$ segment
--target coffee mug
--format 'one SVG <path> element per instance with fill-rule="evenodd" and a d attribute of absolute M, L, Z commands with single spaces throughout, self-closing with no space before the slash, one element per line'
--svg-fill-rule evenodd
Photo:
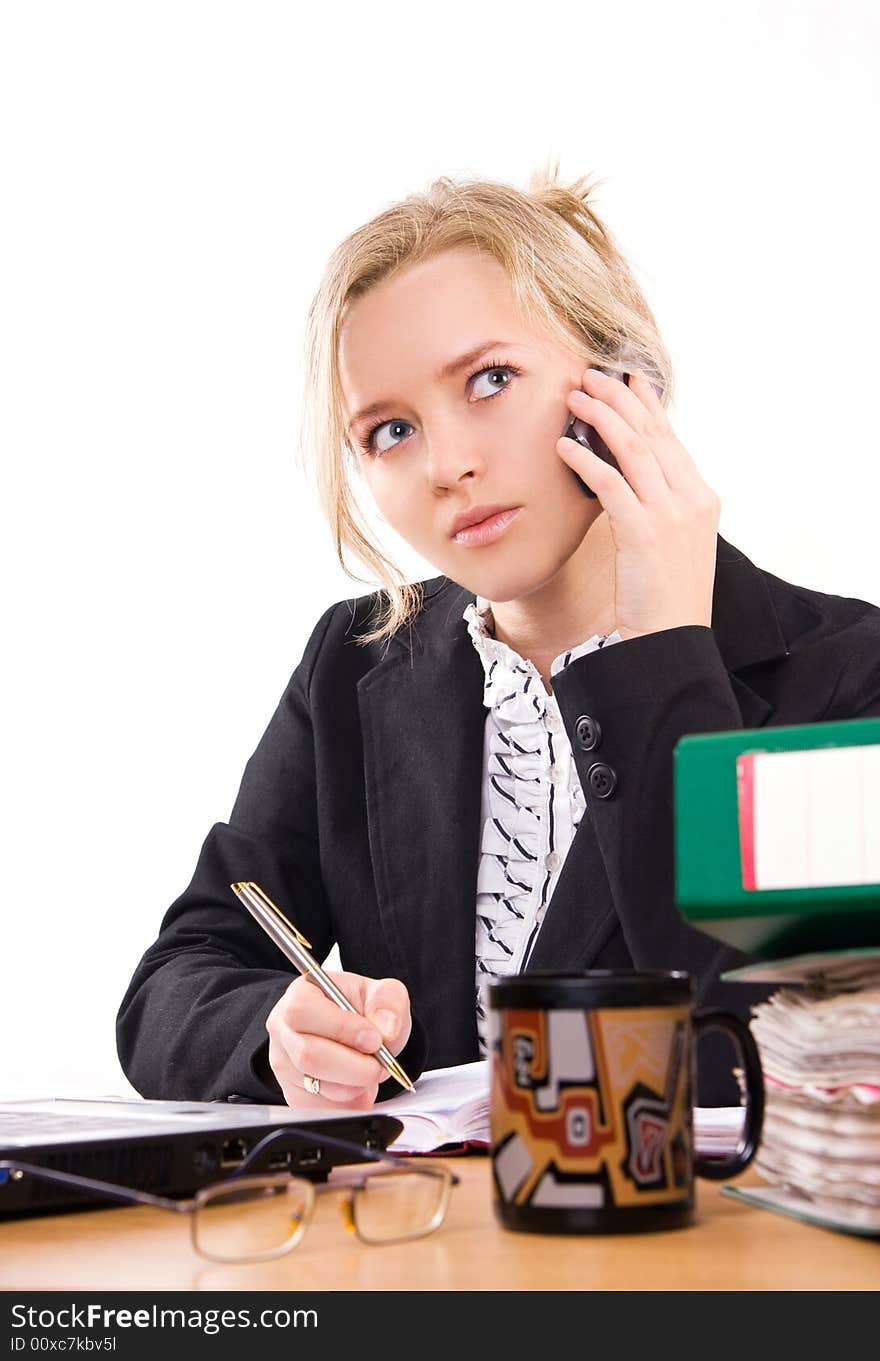
<path fill-rule="evenodd" d="M 491 1055 L 491 1138 L 495 1212 L 506 1228 L 541 1232 L 621 1232 L 679 1227 L 693 1220 L 695 1176 L 719 1180 L 735 1176 L 752 1162 L 760 1137 L 764 1105 L 764 1087 L 758 1051 L 747 1024 L 731 1013 L 717 1010 L 694 1012 L 694 981 L 687 973 L 616 970 L 567 974 L 534 972 L 491 981 L 488 990 Z M 722 1159 L 693 1155 L 693 1107 L 695 1048 L 698 1037 L 712 1028 L 724 1031 L 733 1041 L 744 1076 L 746 1103 L 742 1136 L 734 1155 Z"/>

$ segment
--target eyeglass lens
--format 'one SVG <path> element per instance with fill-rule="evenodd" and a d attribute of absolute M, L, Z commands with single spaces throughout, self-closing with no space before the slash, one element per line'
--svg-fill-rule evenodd
<path fill-rule="evenodd" d="M 297 1178 L 269 1183 L 259 1181 L 241 1182 L 233 1186 L 212 1188 L 204 1192 L 194 1215 L 193 1237 L 196 1249 L 205 1256 L 219 1261 L 239 1261 L 280 1255 L 301 1239 L 311 1214 L 314 1193 L 310 1185 Z M 441 1220 L 447 1194 L 446 1178 L 424 1172 L 395 1170 L 369 1174 L 353 1193 L 354 1219 L 359 1236 L 371 1244 L 418 1237 L 434 1230 Z"/>
<path fill-rule="evenodd" d="M 431 1231 L 436 1226 L 443 1207 L 447 1191 L 445 1178 L 415 1171 L 393 1172 L 369 1175 L 354 1197 L 355 1224 L 362 1238 L 374 1243 L 420 1236 Z"/>
<path fill-rule="evenodd" d="M 312 1189 L 301 1181 L 292 1180 L 278 1185 L 241 1185 L 233 1188 L 212 1190 L 205 1195 L 195 1212 L 194 1241 L 198 1251 L 215 1259 L 231 1261 L 278 1255 L 301 1236 L 309 1216 Z"/>

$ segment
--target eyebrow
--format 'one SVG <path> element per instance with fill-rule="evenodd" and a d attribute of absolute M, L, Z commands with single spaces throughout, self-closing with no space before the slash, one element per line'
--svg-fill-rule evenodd
<path fill-rule="evenodd" d="M 435 374 L 437 381 L 446 381 L 478 360 L 485 352 L 494 348 L 521 348 L 512 342 L 501 339 L 487 339 L 444 364 Z M 350 433 L 365 420 L 386 410 L 394 405 L 394 400 L 382 400 L 367 405 L 356 412 L 348 427 Z"/>

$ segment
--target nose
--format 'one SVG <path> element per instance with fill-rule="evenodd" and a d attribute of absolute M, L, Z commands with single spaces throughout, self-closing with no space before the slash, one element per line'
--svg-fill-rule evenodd
<path fill-rule="evenodd" d="M 431 435 L 427 442 L 426 473 L 430 485 L 434 491 L 445 491 L 455 486 L 463 480 L 481 475 L 486 468 L 486 454 L 475 440 L 473 430 L 467 432 L 459 425 L 451 422 L 446 428 Z"/>

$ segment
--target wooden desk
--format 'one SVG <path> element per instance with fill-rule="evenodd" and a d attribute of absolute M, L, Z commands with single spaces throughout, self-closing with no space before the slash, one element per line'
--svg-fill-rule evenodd
<path fill-rule="evenodd" d="M 402 1246 L 368 1247 L 347 1235 L 334 1196 L 321 1197 L 307 1237 L 288 1257 L 264 1264 L 216 1265 L 202 1261 L 192 1252 L 186 1220 L 156 1210 L 120 1208 L 0 1223 L 0 1289 L 104 1289 L 223 1291 L 248 1290 L 452 1290 L 781 1289 L 877 1289 L 880 1284 L 880 1247 L 873 1241 L 817 1228 L 722 1198 L 715 1183 L 698 1182 L 698 1221 L 690 1228 L 644 1235 L 550 1236 L 515 1233 L 498 1226 L 491 1206 L 488 1158 L 451 1159 L 463 1182 L 453 1192 L 446 1222 L 433 1236 Z M 743 1184 L 762 1184 L 756 1174 L 746 1173 Z"/>

